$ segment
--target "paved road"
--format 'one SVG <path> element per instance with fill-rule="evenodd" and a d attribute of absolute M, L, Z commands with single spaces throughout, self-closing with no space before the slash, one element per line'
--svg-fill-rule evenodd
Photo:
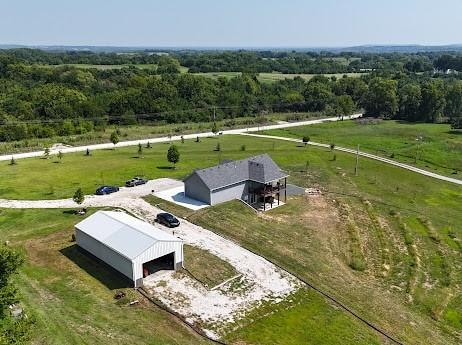
<path fill-rule="evenodd" d="M 403 163 L 398 162 L 390 159 L 375 155 L 360 151 L 359 154 L 360 156 L 379 161 L 398 167 L 405 169 L 427 176 L 437 179 L 456 184 L 462 185 L 462 180 L 457 179 L 438 174 L 431 172 Z M 295 142 L 302 143 L 302 140 L 298 139 L 284 137 L 265 135 L 254 134 L 248 133 L 240 133 L 243 135 L 251 136 L 255 137 L 282 140 Z M 341 147 L 336 146 L 335 149 L 336 150 L 353 154 L 357 154 L 357 150 Z M 309 142 L 309 145 L 320 147 L 330 148 L 330 145 L 313 142 Z"/>
<path fill-rule="evenodd" d="M 99 144 L 64 148 L 60 150 L 62 153 L 83 152 L 87 150 L 87 147 L 90 151 L 118 147 L 135 146 L 139 144 L 145 145 L 148 141 L 153 144 L 158 143 L 182 140 L 180 135 L 170 137 L 165 137 L 149 138 L 145 139 L 119 142 L 115 147 L 112 143 Z M 261 126 L 228 130 L 221 132 L 224 134 L 240 134 L 248 132 L 253 132 L 261 130 L 280 129 L 301 126 L 317 124 L 325 122 L 332 122 L 339 121 L 340 117 L 327 118 L 287 123 L 282 123 L 274 125 Z M 5 161 L 10 160 L 12 156 L 17 159 L 36 157 L 40 157 L 44 155 L 44 151 L 35 151 L 33 152 L 19 153 L 4 155 L 0 155 L 0 161 Z M 193 139 L 197 137 L 206 137 L 214 135 L 212 132 L 204 132 L 202 133 L 189 134 L 184 135 L 184 139 Z M 358 118 L 362 116 L 362 114 L 355 114 L 350 116 L 344 117 L 345 120 Z M 50 150 L 50 154 L 57 154 L 59 150 Z"/>

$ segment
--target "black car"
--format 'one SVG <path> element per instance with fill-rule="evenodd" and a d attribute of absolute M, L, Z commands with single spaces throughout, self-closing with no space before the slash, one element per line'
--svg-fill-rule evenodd
<path fill-rule="evenodd" d="M 128 181 L 126 181 L 125 186 L 128 187 L 132 187 L 145 184 L 148 182 L 147 180 L 139 177 L 134 177 L 134 178 Z"/>
<path fill-rule="evenodd" d="M 119 191 L 119 187 L 115 186 L 102 186 L 97 189 L 95 194 L 98 195 L 102 195 L 114 193 Z"/>
<path fill-rule="evenodd" d="M 172 214 L 166 213 L 159 213 L 158 215 L 157 213 L 156 221 L 160 224 L 162 224 L 166 226 L 171 228 L 179 226 L 180 224 L 179 220 L 174 216 Z"/>

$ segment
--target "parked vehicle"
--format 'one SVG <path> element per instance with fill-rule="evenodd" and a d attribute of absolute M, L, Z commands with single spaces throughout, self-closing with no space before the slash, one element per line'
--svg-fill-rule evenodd
<path fill-rule="evenodd" d="M 157 213 L 156 222 L 157 222 L 171 228 L 179 226 L 180 224 L 179 220 L 176 217 L 169 213 L 159 213 L 158 215 Z"/>
<path fill-rule="evenodd" d="M 135 177 L 130 180 L 126 181 L 125 186 L 128 187 L 132 187 L 145 184 L 149 181 L 147 180 L 139 177 Z"/>
<path fill-rule="evenodd" d="M 97 189 L 95 194 L 98 195 L 102 195 L 114 193 L 119 191 L 119 187 L 115 186 L 102 186 Z"/>

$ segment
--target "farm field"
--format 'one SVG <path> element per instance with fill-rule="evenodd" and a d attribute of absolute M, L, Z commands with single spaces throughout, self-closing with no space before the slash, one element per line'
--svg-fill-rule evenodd
<path fill-rule="evenodd" d="M 275 73 L 260 73 L 256 76 L 258 80 L 263 83 L 269 83 L 286 79 L 293 79 L 296 77 L 300 77 L 305 80 L 309 80 L 313 78 L 317 74 L 286 74 L 274 72 Z M 218 78 L 222 77 L 230 79 L 241 75 L 241 72 L 209 72 L 205 73 L 194 73 L 195 75 L 199 75 L 211 78 Z M 330 77 L 335 77 L 340 78 L 344 75 L 347 75 L 351 77 L 360 77 L 363 73 L 341 73 L 339 74 L 322 74 L 323 76 Z"/>
<path fill-rule="evenodd" d="M 154 306 L 131 289 L 127 289 L 127 282 L 108 267 L 91 259 L 76 248 L 75 244 L 70 241 L 74 226 L 81 218 L 63 210 L 0 210 L 0 241 L 9 240 L 12 246 L 21 248 L 26 256 L 26 262 L 15 279 L 27 313 L 33 320 L 31 343 L 36 344 L 125 344 L 132 342 L 147 344 L 209 344 L 169 314 Z M 116 291 L 126 291 L 126 297 L 118 301 L 113 298 Z M 132 300 L 139 300 L 140 304 L 133 306 L 125 305 Z"/>
<path fill-rule="evenodd" d="M 61 163 L 55 163 L 56 159 L 21 159 L 16 166 L 0 165 L 0 198 L 51 199 L 70 197 L 79 186 L 90 194 L 101 183 L 120 184 L 134 175 L 145 175 L 150 178 L 163 177 L 184 177 L 195 168 L 210 166 L 226 158 L 237 159 L 265 152 L 291 174 L 290 182 L 303 186 L 320 188 L 324 193 L 316 198 L 294 198 L 285 206 L 258 216 L 239 203 L 233 202 L 200 211 L 188 216 L 189 220 L 233 239 L 328 292 L 363 316 L 406 343 L 431 344 L 458 344 L 457 334 L 462 328 L 461 291 L 458 283 L 462 278 L 461 260 L 462 188 L 363 158 L 359 176 L 353 176 L 354 156 L 311 147 L 304 147 L 296 143 L 229 135 L 202 139 L 200 143 L 189 141 L 178 144 L 182 158 L 176 169 L 170 169 L 166 161 L 167 144 L 158 144 L 143 151 L 143 158 L 137 158 L 136 147 L 97 151 L 87 158 L 82 153 L 65 155 Z M 284 339 L 293 337 L 294 344 L 312 334 L 316 344 L 323 343 L 318 324 L 329 325 L 333 333 L 343 335 L 343 340 L 325 338 L 325 343 L 375 343 L 379 338 L 350 317 L 308 290 L 308 295 L 294 296 L 295 305 L 276 311 L 256 310 L 260 318 L 250 315 L 244 327 L 226 337 L 230 343 L 282 344 Z M 33 229 L 31 223 L 21 226 L 0 224 L 1 229 L 25 229 L 27 235 L 14 235 L 21 237 L 50 235 L 56 228 L 39 221 L 47 231 Z M 28 219 L 32 222 L 42 219 L 35 215 Z M 222 151 L 214 151 L 219 140 Z M 9 212 L 30 212 L 26 211 L 3 211 L 2 217 Z M 48 280 L 46 274 L 37 285 Z M 48 214 L 49 222 L 58 221 Z M 15 222 L 17 217 L 10 217 L 8 222 Z M 301 330 L 300 319 L 305 321 Z M 68 241 L 65 235 L 60 241 Z"/>
<path fill-rule="evenodd" d="M 339 146 L 355 148 L 360 144 L 360 150 L 393 159 L 422 168 L 458 178 L 462 178 L 462 131 L 451 130 L 450 125 L 444 124 L 429 124 L 407 123 L 395 121 L 380 121 L 376 124 L 361 124 L 361 121 L 347 121 L 343 122 L 330 123 L 277 130 L 264 131 L 263 134 L 299 138 L 308 135 L 312 141 L 330 144 L 334 143 Z M 415 160 L 417 154 L 417 164 Z"/>

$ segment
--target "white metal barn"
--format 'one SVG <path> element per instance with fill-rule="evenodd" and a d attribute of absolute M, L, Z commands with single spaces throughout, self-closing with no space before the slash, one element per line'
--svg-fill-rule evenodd
<path fill-rule="evenodd" d="M 183 261 L 183 241 L 159 229 L 124 212 L 114 211 L 99 211 L 75 225 L 76 239 L 77 245 L 115 269 L 133 281 L 135 287 L 143 286 L 143 278 L 160 270 L 170 269 L 174 270 L 181 266 Z"/>

